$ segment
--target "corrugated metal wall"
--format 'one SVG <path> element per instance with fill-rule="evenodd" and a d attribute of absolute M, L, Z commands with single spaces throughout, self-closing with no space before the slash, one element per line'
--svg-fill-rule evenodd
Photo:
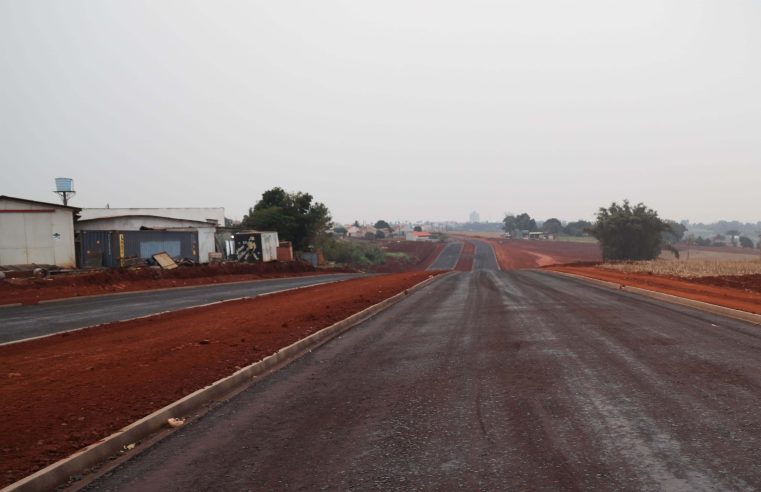
<path fill-rule="evenodd" d="M 111 237 L 111 231 L 82 231 L 79 233 L 80 243 L 80 267 L 92 267 L 113 266 L 114 262 Z"/>

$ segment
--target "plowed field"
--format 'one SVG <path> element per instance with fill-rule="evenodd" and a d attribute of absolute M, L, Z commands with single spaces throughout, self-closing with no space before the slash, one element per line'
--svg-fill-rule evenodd
<path fill-rule="evenodd" d="M 416 272 L 359 279 L 240 301 L 235 301 L 104 326 L 0 347 L 0 435 L 3 439 L 0 454 L 0 485 L 8 484 L 46 466 L 156 410 L 292 343 L 414 285 L 431 276 L 431 272 Z"/>

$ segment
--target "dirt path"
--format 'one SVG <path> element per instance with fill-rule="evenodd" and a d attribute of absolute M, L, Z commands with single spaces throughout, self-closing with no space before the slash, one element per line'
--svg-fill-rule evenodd
<path fill-rule="evenodd" d="M 403 290 L 431 276 L 431 272 L 416 272 L 366 278 L 179 312 L 11 345 L 0 347 L 0 434 L 2 441 L 0 452 L 1 483 L 8 484 L 41 468 L 210 383 L 233 373 L 236 369 L 261 359 L 287 345 Z"/>
<path fill-rule="evenodd" d="M 551 266 L 550 270 L 570 273 L 624 285 L 638 287 L 686 298 L 758 314 L 761 314 L 761 293 L 747 290 L 708 284 L 700 280 L 686 280 L 670 277 L 622 272 L 590 266 Z"/>

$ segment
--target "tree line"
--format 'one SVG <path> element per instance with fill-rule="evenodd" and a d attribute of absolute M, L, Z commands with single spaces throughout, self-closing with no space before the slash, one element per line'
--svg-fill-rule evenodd
<path fill-rule="evenodd" d="M 678 257 L 679 253 L 674 244 L 683 240 L 688 229 L 684 223 L 661 219 L 657 212 L 642 203 L 632 205 L 627 199 L 621 204 L 614 202 L 608 207 L 602 207 L 597 211 L 595 223 L 581 220 L 563 225 L 557 218 L 550 218 L 540 225 L 527 213 L 505 215 L 502 228 L 507 232 L 522 231 L 541 231 L 554 234 L 562 233 L 573 236 L 590 235 L 598 240 L 604 260 L 649 260 L 657 258 L 664 248 L 671 251 Z M 726 232 L 732 245 L 752 248 L 754 244 L 749 237 L 740 235 L 739 230 L 730 230 Z M 713 241 L 701 238 L 687 237 L 688 242 L 700 245 L 723 245 L 726 237 L 718 234 Z"/>

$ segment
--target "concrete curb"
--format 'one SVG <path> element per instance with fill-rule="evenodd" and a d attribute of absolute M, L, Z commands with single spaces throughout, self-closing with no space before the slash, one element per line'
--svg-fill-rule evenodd
<path fill-rule="evenodd" d="M 436 280 L 448 276 L 452 272 L 430 277 L 406 290 L 380 302 L 292 344 L 267 357 L 186 396 L 129 425 L 104 439 L 81 450 L 31 475 L 4 488 L 0 492 L 21 492 L 53 489 L 67 482 L 69 477 L 106 460 L 132 444 L 144 439 L 165 427 L 168 419 L 187 415 L 247 384 L 253 379 L 267 372 L 278 365 L 295 360 L 306 351 L 337 336 L 405 298 L 411 293 L 421 289 Z"/>
<path fill-rule="evenodd" d="M 228 282 L 224 282 L 208 283 L 175 287 L 167 287 L 155 289 L 146 289 L 140 290 L 87 295 L 41 300 L 34 304 L 28 305 L 35 305 L 62 302 L 74 300 L 107 297 L 122 295 L 127 295 L 142 294 L 156 292 L 180 290 L 223 285 L 231 285 L 260 282 L 284 280 L 291 280 L 309 277 L 315 277 L 331 275 L 355 275 L 359 276 L 361 274 L 341 273 L 320 273 L 313 275 L 265 278 L 250 280 L 243 280 Z M 8 307 L 16 307 L 23 306 L 23 303 L 15 303 L 13 304 L 1 304 L 0 309 Z"/>
<path fill-rule="evenodd" d="M 610 289 L 633 293 L 678 305 L 691 308 L 710 313 L 744 321 L 756 325 L 761 325 L 761 315 L 756 314 L 695 300 L 637 287 L 623 285 L 618 283 L 601 280 L 585 276 L 551 270 L 536 270 L 539 271 L 559 275 L 595 284 Z"/>
<path fill-rule="evenodd" d="M 162 311 L 137 317 L 118 320 L 67 330 L 60 331 L 44 335 L 5 342 L 0 343 L 0 347 L 8 345 L 16 344 L 50 337 L 67 333 L 71 333 L 125 322 L 143 319 L 166 314 L 180 312 L 187 310 L 204 307 L 236 301 L 247 300 L 270 295 L 313 287 L 326 285 L 362 277 L 350 277 L 350 278 L 330 280 L 318 283 L 284 289 L 264 293 L 251 296 L 246 296 L 228 299 L 202 304 L 184 307 L 172 310 Z"/>

